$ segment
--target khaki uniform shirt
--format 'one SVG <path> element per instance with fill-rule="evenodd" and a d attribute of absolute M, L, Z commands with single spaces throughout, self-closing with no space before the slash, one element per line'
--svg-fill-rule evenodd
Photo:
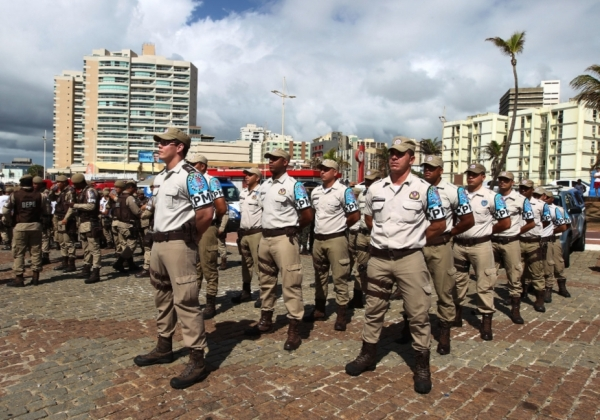
<path fill-rule="evenodd" d="M 394 186 L 389 176 L 372 184 L 366 195 L 366 201 L 364 215 L 373 217 L 373 227 L 371 233 L 371 245 L 381 249 L 414 249 L 423 248 L 426 243 L 425 233 L 430 221 L 437 220 L 444 220 L 445 216 L 442 202 L 436 187 L 410 173 L 407 178 L 401 186 Z"/>
<path fill-rule="evenodd" d="M 240 229 L 255 229 L 261 227 L 262 217 L 262 209 L 260 203 L 260 187 L 258 184 L 251 192 L 248 188 L 244 188 L 240 194 L 239 202 L 241 218 L 240 225 Z"/>
<path fill-rule="evenodd" d="M 346 230 L 346 216 L 359 210 L 359 208 L 351 188 L 346 187 L 336 180 L 331 188 L 326 189 L 321 185 L 315 188 L 311 195 L 312 205 L 315 210 L 315 227 L 314 232 L 317 234 L 322 234 L 326 235 L 340 232 Z"/>
<path fill-rule="evenodd" d="M 535 227 L 521 235 L 521 237 L 539 237 L 542 235 L 543 225 L 542 223 L 546 221 L 551 221 L 551 217 L 550 212 L 548 205 L 544 202 L 538 199 L 532 197 L 530 201 L 532 208 L 534 218 L 535 222 Z M 520 226 L 524 226 L 524 221 L 522 221 Z"/>
<path fill-rule="evenodd" d="M 500 220 L 509 217 L 509 213 L 505 203 L 500 195 L 482 186 L 475 192 L 467 192 L 474 215 L 475 223 L 473 227 L 457 236 L 457 238 L 467 239 L 484 237 L 492 234 L 494 220 Z"/>
<path fill-rule="evenodd" d="M 141 222 L 141 226 L 142 228 L 146 228 L 151 226 L 151 222 L 154 214 L 154 207 L 153 205 L 154 201 L 154 197 L 150 197 L 145 203 L 145 207 L 140 216 Z"/>
<path fill-rule="evenodd" d="M 359 223 L 360 223 L 359 228 L 362 229 L 367 229 L 368 231 L 368 228 L 365 221 L 365 214 L 364 214 L 366 203 L 366 196 L 368 191 L 367 187 L 365 190 L 360 193 L 357 199 L 358 207 L 359 205 L 359 210 L 361 213 L 361 217 Z"/>
<path fill-rule="evenodd" d="M 495 237 L 513 237 L 519 235 L 521 226 L 523 225 L 523 221 L 526 223 L 534 218 L 532 208 L 529 200 L 518 192 L 513 190 L 506 196 L 500 195 L 506 205 L 511 221 L 511 227 L 508 229 L 498 234 L 492 235 Z"/>
<path fill-rule="evenodd" d="M 461 216 L 472 213 L 472 210 L 468 196 L 465 189 L 461 186 L 456 186 L 442 179 L 437 186 L 438 192 L 442 201 L 446 220 L 446 228 L 445 233 L 449 233 L 454 225 L 454 215 Z"/>
<path fill-rule="evenodd" d="M 181 161 L 171 170 L 164 170 L 155 177 L 153 191 L 155 215 L 154 230 L 158 232 L 180 231 L 182 226 L 195 218 L 195 211 L 206 206 L 213 206 L 213 197 L 209 190 L 208 183 L 203 175 L 185 161 Z"/>
<path fill-rule="evenodd" d="M 277 179 L 270 178 L 263 183 L 260 188 L 261 204 L 263 211 L 261 224 L 263 229 L 276 229 L 297 226 L 299 225 L 299 220 L 298 211 L 311 207 L 310 199 L 307 192 L 302 183 L 285 173 Z"/>

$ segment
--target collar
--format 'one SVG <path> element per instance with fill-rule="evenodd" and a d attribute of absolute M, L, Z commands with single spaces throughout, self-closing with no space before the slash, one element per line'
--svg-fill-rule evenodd
<path fill-rule="evenodd" d="M 410 186 L 413 182 L 415 177 L 412 173 L 409 173 L 409 174 L 405 180 L 400 186 L 406 185 Z M 383 186 L 385 187 L 393 185 L 392 181 L 391 180 L 391 176 L 387 176 L 387 177 L 383 179 Z"/>
<path fill-rule="evenodd" d="M 173 173 L 179 173 L 181 170 L 183 165 L 187 163 L 185 160 L 186 159 L 182 159 L 173 169 L 166 171 L 166 174 Z"/>
<path fill-rule="evenodd" d="M 288 172 L 287 174 L 287 170 L 285 173 L 281 175 L 282 176 L 277 179 L 274 179 L 271 177 L 272 182 L 275 183 L 284 183 L 289 177 Z"/>
<path fill-rule="evenodd" d="M 322 185 L 319 187 L 326 193 L 327 193 L 332 190 L 336 190 L 340 188 L 342 186 L 340 182 L 336 179 L 330 188 L 326 188 Z"/>

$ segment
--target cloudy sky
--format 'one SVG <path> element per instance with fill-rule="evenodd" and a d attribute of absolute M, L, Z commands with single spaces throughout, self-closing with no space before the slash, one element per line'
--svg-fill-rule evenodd
<path fill-rule="evenodd" d="M 514 84 L 509 60 L 484 38 L 498 36 L 507 38 L 516 30 L 527 30 L 525 52 L 517 58 L 520 86 L 537 86 L 541 80 L 560 79 L 562 101 L 574 95 L 568 82 L 592 64 L 599 64 L 600 36 L 597 29 L 600 7 L 598 0 L 527 0 L 423 0 L 144 0 L 0 0 L 3 17 L 0 35 L 0 162 L 8 162 L 14 157 L 30 157 L 42 164 L 44 129 L 51 139 L 53 76 L 66 69 L 81 70 L 83 57 L 95 48 L 140 50 L 143 42 L 155 42 L 158 54 L 168 57 L 182 57 L 199 67 L 198 122 L 204 132 L 220 139 L 237 139 L 241 125 L 256 123 L 277 132 L 281 131 L 281 100 L 269 91 L 280 88 L 285 75 L 289 93 L 298 97 L 286 102 L 286 132 L 299 140 L 309 140 L 333 130 L 388 142 L 395 134 L 419 138 L 441 137 L 440 117 L 444 111 L 448 120 L 464 119 L 467 115 L 497 110 L 500 96 Z M 50 167 L 52 144 L 49 140 L 47 162 Z"/>

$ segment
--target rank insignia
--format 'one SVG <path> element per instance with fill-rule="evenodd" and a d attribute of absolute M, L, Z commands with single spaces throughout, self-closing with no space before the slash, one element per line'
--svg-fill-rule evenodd
<path fill-rule="evenodd" d="M 417 200 L 421 197 L 420 196 L 419 192 L 415 191 L 413 191 L 409 194 L 409 198 L 415 200 Z"/>

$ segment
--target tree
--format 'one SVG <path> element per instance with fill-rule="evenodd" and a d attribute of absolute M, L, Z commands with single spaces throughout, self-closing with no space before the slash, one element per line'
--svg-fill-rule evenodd
<path fill-rule="evenodd" d="M 320 164 L 321 164 L 322 160 L 320 157 L 312 157 L 309 163 L 311 168 L 316 169 L 317 169 Z"/>
<path fill-rule="evenodd" d="M 337 152 L 335 148 L 332 148 L 327 152 L 323 155 L 322 160 L 324 160 L 328 159 L 333 160 L 338 164 L 339 168 L 339 172 L 342 172 L 350 166 L 350 164 L 346 161 L 340 157 L 337 156 Z"/>
<path fill-rule="evenodd" d="M 583 103 L 587 107 L 595 110 L 600 111 L 600 79 L 590 75 L 584 74 L 576 77 L 570 82 L 570 86 L 574 89 L 582 91 L 573 98 L 579 104 Z M 600 77 L 600 65 L 592 65 L 585 70 Z"/>
<path fill-rule="evenodd" d="M 44 171 L 44 167 L 42 165 L 34 164 L 28 168 L 27 173 L 33 177 L 38 176 L 45 177 Z"/>
<path fill-rule="evenodd" d="M 436 138 L 432 139 L 422 139 L 419 145 L 420 152 L 424 155 L 442 155 L 442 142 Z"/>
<path fill-rule="evenodd" d="M 495 175 L 498 165 L 499 159 L 501 158 L 503 150 L 503 144 L 499 144 L 497 141 L 492 141 L 486 145 L 482 150 L 485 155 L 487 155 L 487 160 L 491 160 L 491 172 Z"/>
<path fill-rule="evenodd" d="M 375 157 L 377 170 L 380 172 L 382 178 L 387 176 L 389 172 L 389 149 L 385 145 L 379 149 Z"/>
<path fill-rule="evenodd" d="M 499 37 L 489 38 L 485 40 L 491 42 L 500 49 L 501 53 L 510 57 L 512 66 L 515 85 L 515 94 L 512 112 L 511 122 L 508 134 L 506 140 L 503 144 L 502 154 L 498 163 L 493 173 L 493 176 L 490 184 L 490 188 L 494 187 L 497 178 L 499 174 L 504 168 L 511 143 L 516 121 L 518 97 L 518 79 L 516 66 L 517 64 L 516 55 L 523 52 L 525 40 L 525 31 L 521 32 L 516 32 L 509 38 L 505 40 Z"/>

